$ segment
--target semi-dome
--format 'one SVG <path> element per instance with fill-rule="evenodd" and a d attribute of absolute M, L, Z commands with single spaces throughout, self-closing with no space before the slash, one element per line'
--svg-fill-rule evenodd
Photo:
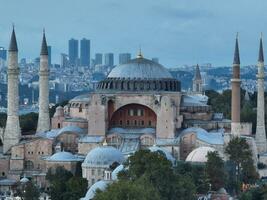
<path fill-rule="evenodd" d="M 216 150 L 214 148 L 210 147 L 200 147 L 195 149 L 187 156 L 186 161 L 189 162 L 203 163 L 207 162 L 207 156 L 208 152 L 215 152 Z"/>
<path fill-rule="evenodd" d="M 117 166 L 112 172 L 111 176 L 113 181 L 117 180 L 118 178 L 118 173 L 124 170 L 124 167 L 122 163 L 121 165 Z"/>
<path fill-rule="evenodd" d="M 81 199 L 84 200 L 91 200 L 93 199 L 95 195 L 97 190 L 104 191 L 110 182 L 109 181 L 101 180 L 93 184 L 87 192 L 84 198 Z"/>
<path fill-rule="evenodd" d="M 113 164 L 114 162 L 118 162 L 120 164 L 124 161 L 124 157 L 122 153 L 117 149 L 111 146 L 100 146 L 102 147 L 97 147 L 91 150 L 87 155 L 82 165 L 83 166 L 89 166 L 87 167 L 96 166 L 109 166 Z"/>
<path fill-rule="evenodd" d="M 175 159 L 171 154 L 171 153 L 164 149 L 160 147 L 156 146 L 152 146 L 148 148 L 150 149 L 149 150 L 152 152 L 162 152 L 168 160 L 172 162 L 172 164 L 175 164 Z"/>
<path fill-rule="evenodd" d="M 167 91 L 180 91 L 180 82 L 172 77 L 168 70 L 161 65 L 155 62 L 142 57 L 140 54 L 137 58 L 131 60 L 127 63 L 116 66 L 109 74 L 107 78 L 99 83 L 97 89 L 99 90 L 136 91 Z"/>
<path fill-rule="evenodd" d="M 58 152 L 54 154 L 48 158 L 47 159 L 48 161 L 57 162 L 69 162 L 78 161 L 82 161 L 82 159 L 76 156 L 69 152 L 64 152 L 65 151 L 61 152 Z"/>

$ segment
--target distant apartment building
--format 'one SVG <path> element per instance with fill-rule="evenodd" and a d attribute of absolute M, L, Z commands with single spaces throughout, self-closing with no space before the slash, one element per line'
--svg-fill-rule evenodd
<path fill-rule="evenodd" d="M 52 53 L 51 55 L 52 51 L 52 47 L 51 46 L 47 46 L 48 54 L 48 65 L 51 66 L 52 64 L 51 59 L 51 57 Z"/>
<path fill-rule="evenodd" d="M 129 53 L 120 53 L 119 56 L 119 64 L 124 64 L 128 62 L 131 58 L 131 54 Z"/>
<path fill-rule="evenodd" d="M 69 40 L 69 63 L 74 66 L 76 66 L 78 61 L 78 40 L 72 38 L 72 39 Z"/>
<path fill-rule="evenodd" d="M 90 66 L 90 40 L 89 40 L 85 38 L 83 38 L 80 42 L 80 65 L 83 66 Z"/>
<path fill-rule="evenodd" d="M 106 53 L 105 56 L 105 65 L 108 66 L 114 66 L 114 54 L 112 53 Z"/>
<path fill-rule="evenodd" d="M 7 59 L 7 51 L 4 47 L 0 47 L 0 58 L 6 61 Z"/>
<path fill-rule="evenodd" d="M 96 53 L 95 56 L 95 65 L 102 65 L 102 58 L 104 56 L 100 53 Z"/>

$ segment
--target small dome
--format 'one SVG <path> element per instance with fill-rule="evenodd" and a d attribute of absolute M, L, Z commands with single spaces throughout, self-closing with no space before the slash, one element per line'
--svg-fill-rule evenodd
<path fill-rule="evenodd" d="M 20 182 L 24 184 L 25 183 L 29 182 L 29 179 L 24 176 L 21 180 L 20 178 Z"/>
<path fill-rule="evenodd" d="M 56 110 L 54 115 L 55 117 L 58 116 L 64 116 L 64 110 L 62 106 L 58 106 L 57 108 L 56 106 Z"/>
<path fill-rule="evenodd" d="M 92 200 L 94 197 L 97 190 L 104 191 L 110 182 L 102 180 L 101 181 L 97 181 L 97 182 L 93 184 L 87 192 L 85 197 L 81 199 L 84 200 Z"/>
<path fill-rule="evenodd" d="M 111 146 L 100 146 L 102 147 L 97 147 L 91 150 L 87 155 L 83 163 L 83 166 L 108 166 L 114 163 L 115 162 L 117 162 L 121 164 L 124 160 L 124 157 L 122 153 L 117 149 Z"/>
<path fill-rule="evenodd" d="M 149 150 L 152 152 L 158 152 L 158 151 L 163 153 L 167 159 L 173 163 L 174 164 L 175 163 L 175 159 L 171 154 L 171 153 L 164 149 L 157 146 L 151 146 L 153 147 L 149 147 Z"/>
<path fill-rule="evenodd" d="M 111 175 L 112 176 L 112 180 L 117 180 L 118 179 L 117 175 L 118 177 L 118 173 L 124 170 L 124 166 L 122 164 L 118 166 L 113 170 L 113 171 Z"/>
<path fill-rule="evenodd" d="M 58 152 L 54 154 L 47 159 L 48 161 L 57 162 L 65 162 L 78 161 L 82 161 L 81 158 L 77 157 L 71 153 L 70 152 L 66 152 L 62 151 L 64 152 Z"/>
<path fill-rule="evenodd" d="M 224 188 L 220 188 L 218 191 L 219 194 L 227 194 L 227 192 Z"/>
<path fill-rule="evenodd" d="M 142 58 L 138 58 L 131 60 L 127 63 L 116 66 L 113 70 L 109 73 L 108 78 L 125 78 L 125 79 L 129 78 L 134 79 L 134 78 L 139 79 L 137 78 L 144 79 L 173 79 L 172 75 L 168 72 L 168 70 L 161 65 L 157 63 L 147 59 L 140 57 Z"/>
<path fill-rule="evenodd" d="M 203 163 L 207 162 L 207 157 L 206 157 L 209 151 L 210 152 L 215 152 L 216 150 L 214 148 L 210 147 L 200 147 L 195 149 L 187 156 L 186 161 L 189 162 L 196 162 Z"/>

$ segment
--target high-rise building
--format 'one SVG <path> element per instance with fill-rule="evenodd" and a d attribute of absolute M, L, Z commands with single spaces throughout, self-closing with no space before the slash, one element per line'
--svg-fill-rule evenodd
<path fill-rule="evenodd" d="M 52 49 L 51 50 L 52 47 L 51 46 L 47 46 L 48 52 L 48 66 L 51 66 L 52 65 L 51 61 L 51 57 L 52 53 L 51 55 L 52 51 L 51 53 Z"/>
<path fill-rule="evenodd" d="M 8 59 L 7 58 L 7 51 L 4 47 L 0 47 L 0 58 L 4 60 Z"/>
<path fill-rule="evenodd" d="M 61 55 L 61 66 L 60 64 L 61 68 L 67 68 L 69 64 L 69 62 L 68 55 L 63 53 Z"/>
<path fill-rule="evenodd" d="M 81 66 L 90 66 L 90 40 L 83 38 L 80 42 L 80 62 Z"/>
<path fill-rule="evenodd" d="M 72 39 L 69 40 L 69 61 L 71 65 L 76 66 L 78 61 L 78 40 L 72 38 Z"/>
<path fill-rule="evenodd" d="M 131 54 L 129 53 L 120 53 L 119 56 L 119 64 L 124 64 L 128 62 L 131 58 Z"/>
<path fill-rule="evenodd" d="M 95 65 L 101 65 L 102 63 L 102 59 L 103 55 L 100 53 L 96 53 L 95 56 Z"/>
<path fill-rule="evenodd" d="M 105 56 L 105 65 L 108 66 L 114 66 L 114 54 L 112 53 L 106 53 Z"/>

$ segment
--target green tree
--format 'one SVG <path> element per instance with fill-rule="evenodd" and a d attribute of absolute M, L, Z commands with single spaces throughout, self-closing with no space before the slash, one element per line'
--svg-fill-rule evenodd
<path fill-rule="evenodd" d="M 150 182 L 144 178 L 142 178 L 135 181 L 127 180 L 121 180 L 112 184 L 108 186 L 106 190 L 102 192 L 98 190 L 94 198 L 94 200 L 142 200 L 160 200 L 160 195 Z"/>
<path fill-rule="evenodd" d="M 126 169 L 123 173 L 119 174 L 119 179 L 124 180 L 138 181 L 140 178 L 144 178 L 144 179 L 149 181 L 160 195 L 160 199 L 165 200 L 170 200 L 179 198 L 180 199 L 193 199 L 195 192 L 195 187 L 191 177 L 189 176 L 183 176 L 176 174 L 174 170 L 170 161 L 166 159 L 165 155 L 160 152 L 151 152 L 148 150 L 142 150 L 135 152 L 135 154 L 129 158 L 125 164 Z"/>
<path fill-rule="evenodd" d="M 49 169 L 47 175 L 46 174 L 46 179 L 49 181 L 50 185 L 49 195 L 51 196 L 51 199 L 56 200 L 65 200 L 64 198 L 65 194 L 67 191 L 67 181 L 71 178 L 73 177 L 72 173 L 60 166 L 61 167 L 57 167 L 55 170 Z"/>
<path fill-rule="evenodd" d="M 67 181 L 66 186 L 67 189 L 65 193 L 64 194 L 64 200 L 76 200 L 82 197 L 84 197 L 87 191 L 88 187 L 88 181 L 85 179 L 81 177 L 77 177 L 73 176 Z"/>
<path fill-rule="evenodd" d="M 240 186 L 241 182 L 248 183 L 255 183 L 258 177 L 255 167 L 253 164 L 252 153 L 248 144 L 244 138 L 236 137 L 232 139 L 231 139 L 225 150 L 225 153 L 229 156 L 229 160 L 233 163 L 234 167 L 235 170 L 236 168 L 236 181 L 239 186 L 237 189 L 237 193 L 240 189 Z"/>
<path fill-rule="evenodd" d="M 226 174 L 224 165 L 224 161 L 222 159 L 219 155 L 217 151 L 213 152 L 208 152 L 207 157 L 206 170 L 207 176 L 211 184 L 213 190 L 217 191 L 219 189 L 225 185 Z"/>
<path fill-rule="evenodd" d="M 40 195 L 40 193 L 38 189 L 32 182 L 28 182 L 28 184 L 27 182 L 22 192 L 23 199 L 26 200 L 38 200 Z"/>

